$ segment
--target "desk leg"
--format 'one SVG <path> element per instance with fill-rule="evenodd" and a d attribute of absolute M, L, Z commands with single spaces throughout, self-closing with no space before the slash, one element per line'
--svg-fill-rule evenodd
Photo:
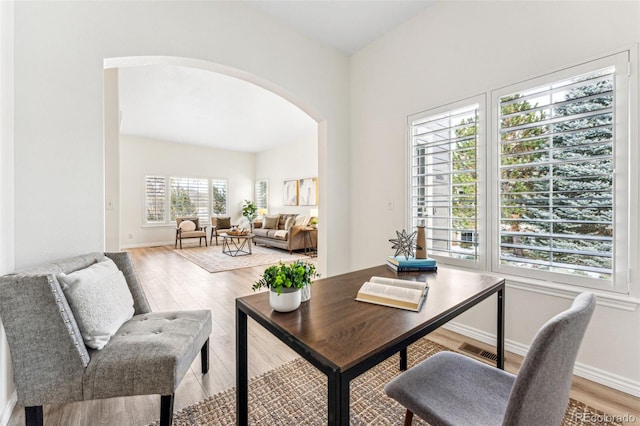
<path fill-rule="evenodd" d="M 504 369 L 504 337 L 505 323 L 504 319 L 505 299 L 505 291 L 504 287 L 498 291 L 497 295 L 498 299 L 497 304 L 497 367 L 500 369 Z"/>
<path fill-rule="evenodd" d="M 236 398 L 236 424 L 241 426 L 248 425 L 248 356 L 247 321 L 247 314 L 236 308 L 236 387 L 237 391 Z"/>
<path fill-rule="evenodd" d="M 406 347 L 399 351 L 400 359 L 400 367 L 399 365 L 400 371 L 406 371 L 407 369 L 407 349 Z"/>
<path fill-rule="evenodd" d="M 349 406 L 350 384 L 349 380 L 345 379 L 340 373 L 334 372 L 328 376 L 328 425 L 333 426 L 349 426 Z"/>

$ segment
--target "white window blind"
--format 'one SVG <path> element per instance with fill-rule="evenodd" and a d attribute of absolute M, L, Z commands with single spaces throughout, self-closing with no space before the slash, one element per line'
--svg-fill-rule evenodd
<path fill-rule="evenodd" d="M 528 86 L 520 84 L 518 90 L 499 95 L 497 99 L 498 143 L 498 195 L 499 199 L 498 238 L 498 269 L 506 272 L 538 277 L 602 288 L 608 285 L 623 291 L 626 285 L 626 263 L 624 256 L 627 238 L 624 234 L 627 227 L 626 181 L 616 181 L 615 175 L 626 176 L 624 156 L 628 149 L 626 96 L 619 84 L 626 79 L 626 55 L 618 67 L 611 65 L 573 74 L 564 70 L 562 78 L 549 76 L 545 84 Z M 615 269 L 623 271 L 614 285 Z"/>
<path fill-rule="evenodd" d="M 413 226 L 421 225 L 425 226 L 429 256 L 444 256 L 450 258 L 477 261 L 479 256 L 478 243 L 478 179 L 477 170 L 478 128 L 480 104 L 475 103 L 449 109 L 428 112 L 409 117 L 411 169 L 410 176 L 410 202 L 411 222 Z"/>
<path fill-rule="evenodd" d="M 146 223 L 161 223 L 165 221 L 166 191 L 166 178 L 163 176 L 145 176 L 145 207 Z"/>
<path fill-rule="evenodd" d="M 203 225 L 209 221 L 209 179 L 182 177 L 170 177 L 171 197 L 170 209 L 171 213 L 171 220 L 175 220 L 176 217 L 191 216 L 197 216 Z"/>
<path fill-rule="evenodd" d="M 255 184 L 255 193 L 256 207 L 259 209 L 268 209 L 268 180 L 257 180 Z"/>
<path fill-rule="evenodd" d="M 215 215 L 223 215 L 227 214 L 227 203 L 228 181 L 225 179 L 211 179 L 211 184 L 212 192 L 211 196 L 212 204 L 211 212 Z"/>

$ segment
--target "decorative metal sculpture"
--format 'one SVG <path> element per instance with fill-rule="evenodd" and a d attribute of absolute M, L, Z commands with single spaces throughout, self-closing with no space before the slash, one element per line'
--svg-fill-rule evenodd
<path fill-rule="evenodd" d="M 396 239 L 388 239 L 392 243 L 392 249 L 396 250 L 395 256 L 402 254 L 407 258 L 414 256 L 414 249 L 416 245 L 414 241 L 416 234 L 416 232 L 409 234 L 404 230 L 400 231 L 396 231 L 397 237 Z"/>

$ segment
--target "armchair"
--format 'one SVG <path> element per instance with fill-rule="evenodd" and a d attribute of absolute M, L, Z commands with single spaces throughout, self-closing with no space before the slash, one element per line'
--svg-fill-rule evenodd
<path fill-rule="evenodd" d="M 211 218 L 212 232 L 211 230 L 210 243 L 212 246 L 214 236 L 216 241 L 216 247 L 218 244 L 218 236 L 222 233 L 229 231 L 232 227 L 231 222 L 231 217 L 220 217 L 212 216 Z"/>
<path fill-rule="evenodd" d="M 199 243 L 201 247 L 203 237 L 205 242 L 205 246 L 207 246 L 206 233 L 206 226 L 202 228 L 199 224 L 199 217 L 181 217 L 176 219 L 177 224 L 176 231 L 176 238 L 174 247 L 177 247 L 179 240 L 180 244 L 180 249 L 182 249 L 182 240 L 190 238 L 199 238 Z"/>
<path fill-rule="evenodd" d="M 136 275 L 129 253 L 91 253 L 38 266 L 0 277 L 0 314 L 8 340 L 17 391 L 17 403 L 25 407 L 26 425 L 43 425 L 43 405 L 135 395 L 161 394 L 160 425 L 171 425 L 174 393 L 200 351 L 202 374 L 207 373 L 209 365 L 208 344 L 212 326 L 210 310 L 163 312 L 152 312 Z M 86 345 L 87 334 L 73 297 L 62 284 L 79 272 L 96 272 L 94 266 L 108 264 L 118 277 L 118 289 L 129 289 L 129 319 L 116 328 L 102 349 L 93 349 Z M 112 292 L 112 282 L 108 280 L 109 290 L 103 288 L 108 281 L 89 279 L 90 287 Z M 92 313 L 105 310 L 104 304 L 98 309 L 92 309 Z"/>

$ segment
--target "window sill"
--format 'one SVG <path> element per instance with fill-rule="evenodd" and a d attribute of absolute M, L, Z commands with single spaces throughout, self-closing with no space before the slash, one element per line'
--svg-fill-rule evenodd
<path fill-rule="evenodd" d="M 150 229 L 157 228 L 176 228 L 176 227 L 175 223 L 160 223 L 156 224 L 144 224 L 143 223 L 142 228 L 152 228 Z"/>
<path fill-rule="evenodd" d="M 621 310 L 633 312 L 637 309 L 640 304 L 640 299 L 629 295 L 589 288 L 527 278 L 497 273 L 480 269 L 473 269 L 474 272 L 481 273 L 485 273 L 504 278 L 507 287 L 551 296 L 564 298 L 572 300 L 580 293 L 587 291 L 593 292 L 597 297 L 597 304 L 603 306 Z M 440 263 L 449 267 L 455 268 L 457 267 L 453 265 L 447 265 L 443 262 Z M 468 268 L 457 268 L 458 269 L 470 269 Z"/>
<path fill-rule="evenodd" d="M 523 278 L 510 276 L 500 275 L 505 278 L 507 287 L 543 294 L 570 299 L 573 299 L 578 294 L 584 291 L 589 291 L 594 293 L 597 297 L 597 304 L 599 305 L 632 312 L 635 311 L 640 303 L 640 299 L 627 295 L 609 292 L 596 289 L 581 287 Z"/>

